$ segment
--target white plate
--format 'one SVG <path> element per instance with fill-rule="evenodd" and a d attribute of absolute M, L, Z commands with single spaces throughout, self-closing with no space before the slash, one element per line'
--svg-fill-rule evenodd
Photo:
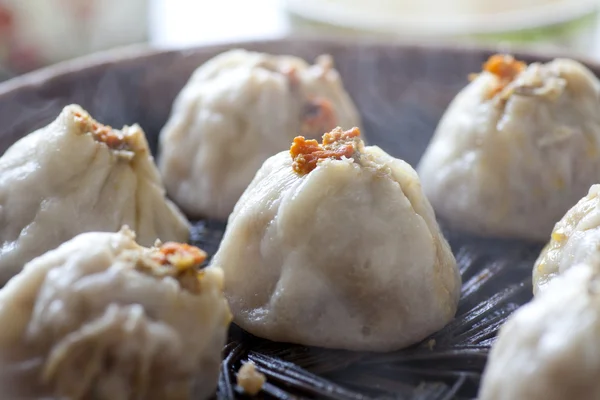
<path fill-rule="evenodd" d="M 598 10 L 599 0 L 374 0 L 285 0 L 287 9 L 297 15 L 307 19 L 341 27 L 383 33 L 406 34 L 414 36 L 467 35 L 493 34 L 532 29 L 565 24 L 594 13 Z"/>

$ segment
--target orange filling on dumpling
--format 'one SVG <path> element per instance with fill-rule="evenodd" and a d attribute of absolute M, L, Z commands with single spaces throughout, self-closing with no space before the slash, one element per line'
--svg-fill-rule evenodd
<path fill-rule="evenodd" d="M 323 135 L 322 145 L 315 140 L 306 140 L 302 135 L 295 138 L 290 149 L 290 154 L 293 160 L 292 168 L 298 173 L 302 175 L 307 174 L 316 168 L 319 161 L 326 159 L 335 159 L 350 158 L 354 154 L 356 146 L 354 140 L 360 137 L 360 130 L 356 127 L 344 132 L 339 126 L 333 130 Z"/>
<path fill-rule="evenodd" d="M 125 137 L 120 131 L 112 129 L 110 126 L 104 125 L 97 122 L 88 115 L 83 115 L 80 113 L 75 113 L 75 118 L 83 130 L 92 134 L 92 137 L 98 142 L 105 143 L 110 148 L 114 150 L 127 150 L 129 147 Z"/>
<path fill-rule="evenodd" d="M 205 252 L 197 247 L 188 244 L 172 242 L 167 242 L 159 247 L 157 251 L 153 255 L 153 259 L 163 265 L 169 264 L 179 271 L 183 271 L 189 269 L 200 266 L 203 263 L 207 256 Z"/>
<path fill-rule="evenodd" d="M 200 285 L 200 280 L 203 274 L 199 268 L 206 259 L 207 255 L 204 251 L 196 247 L 187 244 L 171 242 L 167 242 L 159 247 L 151 249 L 150 258 L 159 265 L 144 265 L 145 269 L 149 269 L 152 275 L 159 277 L 166 276 L 171 276 L 178 280 L 181 287 L 192 293 L 199 293 Z"/>
<path fill-rule="evenodd" d="M 505 55 L 497 54 L 492 56 L 491 56 L 483 66 L 483 70 L 492 74 L 497 78 L 497 82 L 490 90 L 488 94 L 489 98 L 491 98 L 502 91 L 509 84 L 522 72 L 527 68 L 526 63 L 516 60 L 512 55 Z"/>

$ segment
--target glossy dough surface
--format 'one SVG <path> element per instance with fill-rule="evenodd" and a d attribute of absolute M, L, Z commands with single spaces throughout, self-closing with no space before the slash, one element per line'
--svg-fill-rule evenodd
<path fill-rule="evenodd" d="M 441 328 L 454 317 L 460 290 L 460 277 L 450 248 L 439 229 L 432 209 L 422 192 L 416 172 L 406 163 L 390 156 L 376 146 L 365 147 L 360 141 L 352 158 L 323 159 L 307 174 L 295 173 L 290 152 L 284 151 L 266 161 L 235 207 L 220 248 L 213 261 L 213 265 L 221 266 L 225 273 L 225 289 L 236 323 L 253 334 L 273 340 L 326 347 L 356 350 L 390 351 L 412 344 Z"/>
<path fill-rule="evenodd" d="M 556 221 L 585 194 L 589 187 L 600 179 L 600 85 L 594 74 L 581 64 L 572 60 L 558 59 L 546 64 L 532 64 L 510 81 L 499 82 L 499 77 L 485 70 L 454 99 L 440 122 L 433 138 L 417 169 L 422 180 L 423 187 L 437 214 L 454 227 L 485 235 L 540 240 L 547 240 Z"/>
<path fill-rule="evenodd" d="M 214 393 L 230 315 L 222 291 L 222 271 L 215 267 L 199 273 L 191 271 L 187 281 L 173 273 L 173 265 L 164 265 L 156 261 L 156 249 L 143 248 L 136 243 L 132 232 L 124 229 L 117 233 L 84 233 L 32 261 L 0 291 L 0 363 L 0 382 L 3 398 L 24 398 L 62 395 L 72 399 L 120 400 L 125 399 L 188 399 L 192 389 L 198 398 L 206 398 Z M 186 257 L 180 257 L 178 262 L 185 262 Z"/>
<path fill-rule="evenodd" d="M 287 148 L 294 137 L 300 135 L 315 139 L 336 126 L 360 126 L 360 118 L 355 106 L 344 88 L 340 77 L 329 58 L 323 57 L 312 67 L 301 59 L 289 56 L 277 56 L 240 50 L 233 50 L 215 57 L 197 69 L 175 100 L 169 120 L 160 135 L 160 149 L 159 166 L 170 197 L 189 215 L 223 219 L 227 219 L 235 204 L 262 164 L 267 158 Z"/>
<path fill-rule="evenodd" d="M 499 337 L 493 347 L 484 373 L 479 400 L 595 400 L 600 398 L 600 341 L 600 277 L 596 268 L 585 264 L 579 264 L 570 269 L 549 284 L 547 288 L 532 301 L 515 312 L 501 329 Z"/>
<path fill-rule="evenodd" d="M 553 279 L 574 265 L 583 262 L 589 262 L 596 263 L 600 262 L 600 185 L 593 185 L 589 190 L 588 194 L 573 206 L 555 226 L 549 242 L 538 257 L 533 269 L 533 277 L 534 293 L 544 290 L 545 286 Z"/>
<path fill-rule="evenodd" d="M 159 173 L 153 162 L 144 133 L 139 126 L 125 127 L 120 132 L 95 122 L 84 110 L 77 106 L 67 106 L 54 122 L 24 137 L 7 150 L 0 161 L 0 284 L 19 272 L 26 262 L 82 232 L 93 231 L 115 232 L 125 223 L 137 232 L 139 242 L 147 246 L 152 245 L 156 239 L 186 242 L 189 235 L 189 224 L 183 215 L 166 197 Z"/>

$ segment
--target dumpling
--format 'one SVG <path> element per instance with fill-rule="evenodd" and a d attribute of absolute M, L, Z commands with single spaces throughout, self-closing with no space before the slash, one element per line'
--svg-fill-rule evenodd
<path fill-rule="evenodd" d="M 538 257 L 533 269 L 533 275 L 534 293 L 543 290 L 550 281 L 573 265 L 584 262 L 600 261 L 600 185 L 596 184 L 589 189 L 589 193 L 573 206 L 555 226 L 549 242 Z"/>
<path fill-rule="evenodd" d="M 214 393 L 219 371 L 222 350 L 231 316 L 222 292 L 223 277 L 220 268 L 197 269 L 207 255 L 199 249 L 188 245 L 171 242 L 152 248 L 143 248 L 136 243 L 134 235 L 127 227 L 116 233 L 84 233 L 33 260 L 0 291 L 0 381 L 2 398 L 39 398 L 52 396 L 57 398 L 111 400 L 146 399 L 189 399 L 193 390 L 195 398 L 205 398 Z"/>
<path fill-rule="evenodd" d="M 77 105 L 66 106 L 55 121 L 21 139 L 6 151 L 0 160 L 0 285 L 19 272 L 25 263 L 80 233 L 91 231 L 116 232 L 125 223 L 138 233 L 138 240 L 143 245 L 150 246 L 157 240 L 186 242 L 189 236 L 189 223 L 177 208 L 167 199 L 158 170 L 154 164 L 144 133 L 137 124 L 118 131 L 94 121 L 87 112 Z"/>
<path fill-rule="evenodd" d="M 281 152 L 266 161 L 235 207 L 213 264 L 223 268 L 225 275 L 225 291 L 236 323 L 250 333 L 270 340 L 353 350 L 384 351 L 399 349 L 419 341 L 442 327 L 454 317 L 460 292 L 460 277 L 451 249 L 439 229 L 432 208 L 422 192 L 417 174 L 407 163 L 392 157 L 376 146 L 364 146 L 357 128 L 346 131 L 337 128 L 323 136 L 323 144 L 297 136 L 289 152 Z"/>
<path fill-rule="evenodd" d="M 454 99 L 439 124 L 435 134 L 417 169 L 422 180 L 423 188 L 438 215 L 454 227 L 483 235 L 546 241 L 555 222 L 600 178 L 600 83 L 590 70 L 576 61 L 561 58 L 545 64 L 534 63 L 528 66 L 508 56 L 497 55 L 490 58 L 479 75 Z"/>
<path fill-rule="evenodd" d="M 497 341 L 493 346 L 484 374 L 479 395 L 479 400 L 595 400 L 600 398 L 600 343 L 598 339 L 600 332 L 600 276 L 597 265 L 579 264 L 570 269 L 566 273 L 549 284 L 547 288 L 532 301 L 515 312 L 501 329 Z"/>
<path fill-rule="evenodd" d="M 360 117 L 329 57 L 323 56 L 312 66 L 301 59 L 289 56 L 277 56 L 241 50 L 232 50 L 213 58 L 197 69 L 176 99 L 170 118 L 160 135 L 159 167 L 165 182 L 168 194 L 188 215 L 208 217 L 225 220 L 231 212 L 235 204 L 266 158 L 288 148 L 296 134 L 315 139 L 337 126 L 360 126 Z"/>

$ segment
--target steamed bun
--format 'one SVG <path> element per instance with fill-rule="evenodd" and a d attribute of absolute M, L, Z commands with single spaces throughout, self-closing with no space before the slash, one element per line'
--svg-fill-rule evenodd
<path fill-rule="evenodd" d="M 19 140 L 0 159 L 0 285 L 19 272 L 25 263 L 80 233 L 90 231 L 116 232 L 125 223 L 137 231 L 140 243 L 147 246 L 153 244 L 156 239 L 186 242 L 189 235 L 189 224 L 179 210 L 166 198 L 161 179 L 150 152 L 144 133 L 138 125 L 124 128 L 120 131 L 102 125 L 92 119 L 88 113 L 78 106 L 66 106 L 55 121 Z"/>
<path fill-rule="evenodd" d="M 290 151 L 281 152 L 266 161 L 240 199 L 230 217 L 222 243 L 213 261 L 213 265 L 221 266 L 225 273 L 225 290 L 236 324 L 255 335 L 273 340 L 325 347 L 355 350 L 384 351 L 399 349 L 419 341 L 442 327 L 454 317 L 460 292 L 460 278 L 454 257 L 436 222 L 433 210 L 422 192 L 416 172 L 404 161 L 393 158 L 376 146 L 365 147 L 356 128 L 345 132 L 338 128 L 323 136 L 323 144 L 297 136 Z"/>
<path fill-rule="evenodd" d="M 207 398 L 215 391 L 222 352 L 231 315 L 222 293 L 222 272 L 219 268 L 197 269 L 206 255 L 196 247 L 170 242 L 155 248 L 145 248 L 138 245 L 132 232 L 125 228 L 117 233 L 84 233 L 32 261 L 0 291 L 0 381 L 2 398 L 55 398 L 110 400 L 145 399 L 189 399 L 193 390 L 195 398 Z"/>
<path fill-rule="evenodd" d="M 575 264 L 585 262 L 600 261 L 600 184 L 591 186 L 587 195 L 568 211 L 565 215 L 555 226 L 549 242 L 538 257 L 533 269 L 533 275 L 534 293 L 544 290 L 545 286 L 553 279 Z"/>
<path fill-rule="evenodd" d="M 159 166 L 169 194 L 188 215 L 226 219 L 237 201 L 264 161 L 269 157 L 287 148 L 294 137 L 299 134 L 315 139 L 338 125 L 349 126 L 360 126 L 360 117 L 329 57 L 321 57 L 314 66 L 301 59 L 289 56 L 277 56 L 240 50 L 232 50 L 213 58 L 196 70 L 175 101 L 170 118 L 160 135 L 160 149 Z"/>
<path fill-rule="evenodd" d="M 600 83 L 590 70 L 576 61 L 561 58 L 545 64 L 534 63 L 528 66 L 508 56 L 495 55 L 489 60 L 480 74 L 454 99 L 439 124 L 435 134 L 417 169 L 422 180 L 423 188 L 438 215 L 454 227 L 484 235 L 539 240 L 547 240 L 554 224 L 592 185 L 600 180 Z"/>
<path fill-rule="evenodd" d="M 578 264 L 554 281 L 530 303 L 517 310 L 501 329 L 497 341 L 493 346 L 484 374 L 479 395 L 479 400 L 595 400 L 600 398 L 600 340 L 600 277 L 597 266 Z"/>

